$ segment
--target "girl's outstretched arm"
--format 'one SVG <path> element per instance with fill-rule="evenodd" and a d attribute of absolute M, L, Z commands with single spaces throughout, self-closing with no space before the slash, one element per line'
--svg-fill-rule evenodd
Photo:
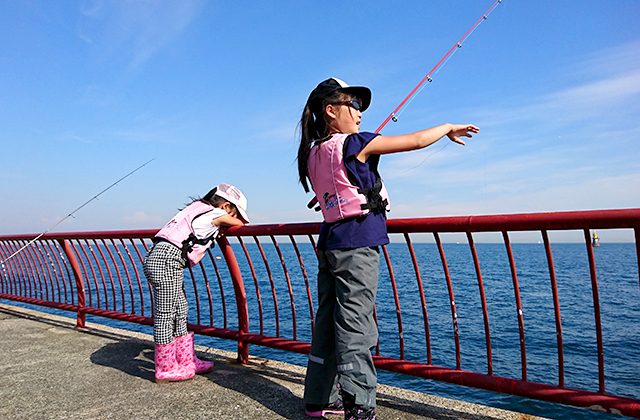
<path fill-rule="evenodd" d="M 434 143 L 446 135 L 451 140 L 465 146 L 465 142 L 459 137 L 472 137 L 472 135 L 479 132 L 479 128 L 470 124 L 451 124 L 447 123 L 442 125 L 409 134 L 396 136 L 379 136 L 370 141 L 364 149 L 356 156 L 361 162 L 365 162 L 371 154 L 375 154 L 380 155 L 415 150 L 424 148 Z"/>

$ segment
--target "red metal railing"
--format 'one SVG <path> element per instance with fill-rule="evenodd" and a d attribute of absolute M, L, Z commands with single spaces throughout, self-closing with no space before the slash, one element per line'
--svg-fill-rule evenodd
<path fill-rule="evenodd" d="M 388 220 L 388 230 L 393 239 L 403 238 L 408 254 L 399 253 L 392 245 L 382 248 L 384 265 L 380 278 L 389 279 L 388 294 L 376 301 L 378 322 L 397 322 L 393 339 L 383 343 L 383 356 L 379 344 L 375 351 L 374 360 L 378 368 L 439 381 L 552 402 L 601 410 L 640 418 L 640 399 L 605 392 L 605 348 L 596 262 L 589 229 L 632 229 L 635 240 L 636 266 L 640 260 L 640 209 L 621 210 Z M 200 265 L 189 270 L 185 280 L 187 297 L 197 320 L 188 327 L 199 334 L 238 341 L 238 360 L 247 362 L 250 344 L 304 354 L 308 353 L 314 324 L 313 291 L 315 287 L 315 238 L 321 226 L 317 222 L 273 225 L 257 225 L 230 229 Z M 151 288 L 142 274 L 141 264 L 155 230 L 47 234 L 1 266 L 0 298 L 77 312 L 77 327 L 84 327 L 86 314 L 152 326 L 153 301 Z M 582 387 L 567 387 L 565 383 L 565 358 L 561 314 L 561 296 L 548 231 L 583 231 L 591 293 L 590 306 L 593 315 L 597 365 L 597 391 Z M 518 270 L 510 235 L 528 231 L 540 232 L 551 286 L 550 293 L 532 298 L 536 306 L 549 299 L 554 319 L 556 362 L 548 357 L 542 362 L 557 372 L 557 385 L 528 380 L 538 372 L 528 365 L 522 297 L 519 278 L 528 275 Z M 433 341 L 433 326 L 429 325 L 428 298 L 434 291 L 425 289 L 425 280 L 431 273 L 424 274 L 420 267 L 424 263 L 411 238 L 427 232 L 434 241 L 446 284 L 446 295 L 453 325 L 452 356 L 456 367 L 445 367 L 432 364 L 432 342 L 440 346 L 442 340 Z M 519 356 L 520 373 L 502 377 L 495 374 L 494 339 L 489 323 L 491 308 L 487 298 L 497 283 L 511 287 L 514 297 L 517 342 L 516 351 Z M 481 316 L 478 328 L 485 337 L 474 345 L 486 351 L 486 373 L 463 370 L 459 315 L 464 308 L 453 296 L 459 281 L 474 281 L 479 289 L 476 298 Z M 499 234 L 506 254 L 508 268 L 504 276 L 483 276 L 482 260 L 474 237 L 488 232 Z M 445 253 L 448 249 L 441 237 L 453 233 L 462 234 L 470 250 L 469 268 L 462 276 L 447 260 Z M 0 236 L 0 260 L 6 258 L 30 240 L 29 235 Z M 231 284 L 235 298 L 235 314 L 227 308 L 225 290 Z M 426 361 L 417 353 L 415 343 L 423 328 Z M 403 323 L 402 301 L 412 324 L 412 337 L 405 337 L 407 323 Z M 303 300 L 309 311 L 296 310 L 296 298 Z M 640 319 L 625 319 L 626 325 L 637 325 Z M 640 360 L 626 360 L 638 371 Z M 269 287 L 269 297 L 260 293 L 260 287 Z M 248 297 L 244 279 L 254 292 Z M 635 301 L 640 300 L 640 289 L 635 288 Z M 237 329 L 229 328 L 229 321 L 238 323 Z M 407 266 L 412 267 L 413 274 L 404 274 Z M 398 345 L 397 352 L 389 348 L 389 343 Z M 227 271 L 218 267 L 223 258 Z M 244 254 L 239 263 L 235 252 Z M 615 341 L 616 337 L 606 335 L 607 340 Z M 408 287 L 407 276 L 414 278 Z M 254 263 L 252 256 L 263 262 Z M 541 368 L 539 359 L 534 368 Z"/>

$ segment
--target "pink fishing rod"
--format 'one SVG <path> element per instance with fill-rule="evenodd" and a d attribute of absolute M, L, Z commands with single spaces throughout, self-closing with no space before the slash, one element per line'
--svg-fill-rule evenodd
<path fill-rule="evenodd" d="M 498 4 L 502 2 L 502 0 L 496 0 L 490 8 L 483 15 L 464 35 L 447 53 L 437 64 L 421 81 L 390 115 L 385 120 L 375 132 L 376 134 L 380 132 L 385 125 L 391 120 L 397 121 L 397 113 L 416 94 L 426 81 L 432 82 L 432 74 L 446 63 L 451 57 L 457 49 L 461 48 L 463 42 L 477 27 L 482 21 L 486 20 L 489 15 Z M 315 197 L 306 205 L 310 209 L 314 208 L 318 202 L 317 197 Z M 316 211 L 321 210 L 317 206 Z"/>
<path fill-rule="evenodd" d="M 423 84 L 427 81 L 432 82 L 432 74 L 448 61 L 457 49 L 461 48 L 463 42 L 476 28 L 482 21 L 486 20 L 488 16 L 498 4 L 502 2 L 502 0 L 497 0 L 484 14 L 464 35 L 447 53 L 437 64 L 420 82 L 390 115 L 385 120 L 375 132 L 375 133 L 379 133 L 386 124 L 391 120 L 397 121 L 396 113 L 416 94 Z"/>

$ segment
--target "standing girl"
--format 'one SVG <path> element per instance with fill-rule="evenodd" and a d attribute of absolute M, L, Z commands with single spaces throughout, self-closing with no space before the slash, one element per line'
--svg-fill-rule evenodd
<path fill-rule="evenodd" d="M 179 381 L 192 378 L 196 373 L 205 373 L 213 370 L 213 362 L 203 361 L 196 357 L 193 340 L 193 333 L 187 331 L 187 319 L 188 307 L 183 288 L 183 271 L 188 265 L 193 266 L 199 262 L 224 226 L 240 226 L 250 221 L 246 213 L 247 201 L 244 195 L 235 187 L 223 183 L 214 188 L 201 199 L 195 200 L 181 211 L 157 233 L 153 240 L 154 244 L 148 252 L 143 265 L 145 275 L 153 287 L 154 305 L 155 378 L 157 382 Z"/>
<path fill-rule="evenodd" d="M 464 146 L 461 136 L 470 137 L 479 130 L 476 126 L 446 124 L 410 134 L 398 136 L 382 136 L 372 133 L 359 133 L 362 114 L 370 105 L 371 93 L 367 87 L 351 87 L 339 79 L 331 78 L 320 83 L 310 94 L 301 119 L 301 141 L 297 155 L 299 180 L 305 191 L 309 191 L 309 180 L 324 217 L 317 244 L 319 265 L 318 282 L 318 297 L 319 303 L 305 382 L 304 402 L 307 415 L 317 417 L 330 413 L 345 413 L 345 419 L 375 419 L 377 375 L 370 350 L 376 345 L 378 337 L 373 311 L 378 282 L 379 258 L 379 246 L 389 243 L 386 227 L 386 213 L 389 209 L 389 199 L 377 169 L 380 155 L 422 149 L 445 137 Z M 342 397 L 342 402 L 338 395 L 338 388 Z"/>

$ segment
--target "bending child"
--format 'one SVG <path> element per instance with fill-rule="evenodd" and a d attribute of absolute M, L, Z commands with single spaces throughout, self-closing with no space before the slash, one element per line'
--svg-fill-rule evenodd
<path fill-rule="evenodd" d="M 183 287 L 184 270 L 188 263 L 191 267 L 199 262 L 220 232 L 221 228 L 228 226 L 241 226 L 250 221 L 247 215 L 247 200 L 239 190 L 231 185 L 222 183 L 207 193 L 203 198 L 195 200 L 176 215 L 155 235 L 152 246 L 148 252 L 143 265 L 144 273 L 153 288 L 154 304 L 155 380 L 159 383 L 190 379 L 197 373 L 207 373 L 213 369 L 213 362 L 203 361 L 196 357 L 194 347 L 193 332 L 187 332 L 187 321 L 188 307 Z"/>
<path fill-rule="evenodd" d="M 319 268 L 318 279 L 318 308 L 305 381 L 304 397 L 306 414 L 313 417 L 320 417 L 330 413 L 344 413 L 346 419 L 375 419 L 377 376 L 371 353 L 377 342 L 378 333 L 373 313 L 378 283 L 379 261 L 379 246 L 389 243 L 386 226 L 386 213 L 389 209 L 389 197 L 378 172 L 379 155 L 422 149 L 447 136 L 451 141 L 464 145 L 461 136 L 470 137 L 480 129 L 470 124 L 461 125 L 445 124 L 410 134 L 397 136 L 386 136 L 360 131 L 362 112 L 368 108 L 372 94 L 367 87 L 351 87 L 339 79 L 331 78 L 320 83 L 309 95 L 301 120 L 301 140 L 297 157 L 299 180 L 305 191 L 309 191 L 309 180 L 324 217 L 317 244 Z"/>

